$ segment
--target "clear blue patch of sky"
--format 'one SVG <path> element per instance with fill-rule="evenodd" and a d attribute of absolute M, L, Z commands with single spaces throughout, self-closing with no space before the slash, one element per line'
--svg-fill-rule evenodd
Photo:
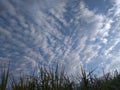
<path fill-rule="evenodd" d="M 108 8 L 109 10 L 112 5 L 113 4 L 109 1 L 111 0 L 84 0 L 84 1 L 87 5 L 90 10 L 97 10 L 98 13 L 106 13 L 108 10 Z"/>

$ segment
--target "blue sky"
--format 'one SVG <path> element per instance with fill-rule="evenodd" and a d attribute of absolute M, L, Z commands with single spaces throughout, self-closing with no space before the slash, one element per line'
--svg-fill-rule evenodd
<path fill-rule="evenodd" d="M 111 71 L 115 69 L 120 69 L 119 65 L 120 65 L 120 0 L 0 0 L 0 66 L 10 62 L 11 66 L 11 73 L 18 73 L 23 72 L 28 74 L 34 71 L 37 67 L 42 66 L 55 66 L 58 62 L 60 67 L 65 66 L 68 74 L 73 74 L 79 72 L 81 65 L 85 67 L 88 71 L 93 68 L 97 68 L 96 70 L 100 75 L 103 68 L 106 72 Z"/>

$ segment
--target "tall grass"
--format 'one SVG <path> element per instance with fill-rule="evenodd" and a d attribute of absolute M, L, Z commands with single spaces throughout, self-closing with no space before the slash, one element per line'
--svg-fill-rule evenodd
<path fill-rule="evenodd" d="M 9 67 L 6 71 L 6 69 L 4 69 L 1 71 L 0 84 L 0 90 L 116 90 L 120 90 L 120 75 L 117 70 L 116 72 L 115 70 L 114 74 L 109 74 L 111 73 L 104 74 L 103 72 L 103 76 L 99 78 L 95 75 L 92 73 L 96 70 L 91 70 L 91 71 L 86 73 L 86 71 L 85 69 L 81 67 L 81 74 L 80 74 L 76 77 L 72 76 L 73 79 L 65 73 L 64 69 L 61 70 L 58 65 L 57 65 L 55 69 L 54 68 L 50 68 L 40 67 L 40 71 L 39 75 L 34 75 L 30 76 L 20 75 L 19 78 L 15 79 L 14 76 L 10 76 L 9 73 Z M 9 82 L 9 88 L 7 89 L 8 85 L 7 85 Z"/>
<path fill-rule="evenodd" d="M 9 73 L 9 67 L 6 71 L 6 69 L 1 70 L 0 75 L 0 90 L 6 90 L 7 85 L 8 81 Z"/>

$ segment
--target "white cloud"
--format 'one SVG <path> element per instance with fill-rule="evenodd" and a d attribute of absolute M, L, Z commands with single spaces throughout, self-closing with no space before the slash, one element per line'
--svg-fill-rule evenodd
<path fill-rule="evenodd" d="M 115 70 L 119 70 L 120 68 L 119 66 L 120 62 L 120 53 L 119 51 L 116 55 L 111 57 L 111 62 L 110 63 L 106 65 L 105 71 L 108 72 L 113 72 Z"/>
<path fill-rule="evenodd" d="M 119 56 L 119 48 L 115 48 L 119 45 L 120 39 L 119 41 L 120 37 L 120 32 L 119 27 L 120 29 L 120 24 L 119 20 L 120 18 L 120 1 L 118 0 L 111 0 L 115 3 L 113 3 L 113 7 L 109 9 L 108 16 L 112 22 L 110 23 L 112 23 L 110 31 L 111 34 L 110 35 L 106 35 L 109 37 L 106 48 L 104 51 L 104 55 L 106 55 L 103 57 L 106 57 L 106 60 L 104 61 L 106 64 L 107 65 L 103 67 L 105 67 L 105 71 L 107 72 L 111 71 L 112 72 L 114 71 L 112 70 L 119 69 L 119 62 L 120 64 Z M 109 25 L 106 27 L 109 28 Z"/>
<path fill-rule="evenodd" d="M 113 1 L 116 5 L 120 5 L 120 0 L 113 0 Z"/>
<path fill-rule="evenodd" d="M 113 4 L 113 6 L 110 10 L 110 14 L 113 14 L 113 19 L 114 18 L 118 17 L 119 19 L 120 15 L 120 1 L 118 0 L 112 0 Z M 113 12 L 114 12 L 115 13 L 113 13 Z"/>
<path fill-rule="evenodd" d="M 105 55 L 102 55 L 104 60 L 104 56 L 108 59 L 106 55 L 110 55 L 112 56 L 110 52 L 111 51 L 112 51 L 119 42 L 118 38 L 120 34 L 117 34 L 119 30 L 118 31 L 119 23 L 118 25 L 113 27 L 112 25 L 114 22 L 114 17 L 109 17 L 109 15 L 99 14 L 98 14 L 94 11 L 90 10 L 84 2 L 82 1 L 77 5 L 79 6 L 71 9 L 73 10 L 69 11 L 66 7 L 69 5 L 63 0 L 57 0 L 59 1 L 53 0 L 48 1 L 46 0 L 42 1 L 42 0 L 38 1 L 36 0 L 34 1 L 30 0 L 32 1 L 26 0 L 28 1 L 17 1 L 13 2 L 17 5 L 12 4 L 8 1 L 2 1 L 5 5 L 9 4 L 6 10 L 8 9 L 8 13 L 15 18 L 10 18 L 6 15 L 5 19 L 7 23 L 10 22 L 10 24 L 6 27 L 8 28 L 0 27 L 0 32 L 4 33 L 4 37 L 8 36 L 7 40 L 11 42 L 5 42 L 3 48 L 7 48 L 8 45 L 10 47 L 4 51 L 7 53 L 6 58 L 11 57 L 15 57 L 15 55 L 20 55 L 21 52 L 23 56 L 18 57 L 17 56 L 19 65 L 18 64 L 14 65 L 19 67 L 17 69 L 12 71 L 18 71 L 20 70 L 29 71 L 29 67 L 31 64 L 31 68 L 35 68 L 36 67 L 40 64 L 47 65 L 51 65 L 58 61 L 66 66 L 68 73 L 73 73 L 77 72 L 80 68 L 80 65 L 89 64 L 97 57 L 99 57 L 99 52 L 102 53 L 102 48 L 103 50 L 104 48 L 103 53 L 104 51 Z M 64 15 L 68 13 L 68 11 L 71 14 L 70 21 L 71 22 L 67 22 L 67 20 Z M 109 37 L 111 32 L 117 35 L 117 37 L 110 40 Z M 78 11 L 75 13 L 71 12 L 76 10 Z M 115 31 L 114 31 L 110 28 L 114 28 Z M 109 14 L 114 12 L 112 12 L 110 10 Z M 4 23 L 0 24 L 4 26 Z M 3 40 L 2 37 L 0 40 Z M 14 50 L 16 51 L 12 51 L 12 49 Z M 117 0 L 115 1 L 118 2 Z M 72 5 L 74 4 L 73 2 Z M 41 53 L 40 51 L 41 48 Z M 0 57 L 3 58 L 5 57 Z M 116 62 L 118 61 L 117 59 Z"/>

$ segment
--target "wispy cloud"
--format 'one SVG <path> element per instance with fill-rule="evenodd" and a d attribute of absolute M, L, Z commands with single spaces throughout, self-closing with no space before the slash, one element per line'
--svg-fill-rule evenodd
<path fill-rule="evenodd" d="M 53 66 L 58 62 L 62 65 L 65 65 L 67 73 L 75 73 L 80 70 L 80 65 L 84 65 L 89 69 L 93 63 L 95 67 L 105 63 L 107 64 L 103 67 L 109 68 L 105 70 L 107 70 L 112 67 L 107 66 L 113 62 L 110 58 L 120 54 L 115 51 L 116 46 L 119 44 L 119 31 L 118 27 L 120 27 L 119 22 L 115 23 L 117 22 L 113 21 L 119 19 L 119 13 L 118 4 L 114 3 L 114 5 L 110 10 L 109 8 L 108 14 L 101 13 L 101 14 L 89 9 L 85 2 L 77 0 L 76 1 L 72 0 L 71 2 L 68 0 L 43 0 L 45 1 L 39 0 L 40 1 L 35 0 L 17 1 L 13 0 L 9 1 L 8 0 L 4 1 L 1 1 L 0 18 L 0 64 L 3 60 L 6 61 L 10 60 L 12 65 L 13 72 L 18 72 L 23 70 L 23 72 L 29 73 L 36 68 L 40 65 Z M 105 59 L 103 60 L 97 61 L 100 59 Z M 111 62 L 108 63 L 109 58 Z M 114 63 L 118 62 L 117 59 Z M 114 2 L 120 2 L 117 0 Z M 113 54 L 112 51 L 117 54 Z M 114 9 L 117 8 L 117 12 L 116 9 Z"/>

